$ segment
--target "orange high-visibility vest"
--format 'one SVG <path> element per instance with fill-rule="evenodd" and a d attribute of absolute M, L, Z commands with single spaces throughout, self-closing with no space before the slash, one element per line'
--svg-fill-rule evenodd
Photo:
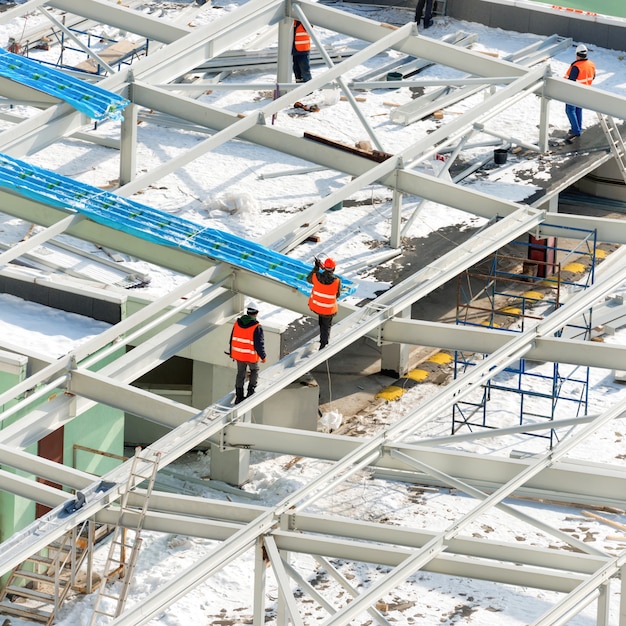
<path fill-rule="evenodd" d="M 576 80 L 586 85 L 591 85 L 596 76 L 596 67 L 594 63 L 587 59 L 580 59 L 573 62 L 568 69 L 564 78 L 569 79 L 570 74 L 573 67 L 576 66 L 579 72 Z"/>
<path fill-rule="evenodd" d="M 294 46 L 296 51 L 301 52 L 305 52 L 310 51 L 311 45 L 311 41 L 310 36 L 302 24 L 298 23 L 295 29 L 294 38 Z"/>
<path fill-rule="evenodd" d="M 259 361 L 260 358 L 255 349 L 254 344 L 254 334 L 256 327 L 260 324 L 258 322 L 246 328 L 241 327 L 237 322 L 234 324 L 231 345 L 231 357 L 237 361 L 254 363 Z"/>
<path fill-rule="evenodd" d="M 319 281 L 316 273 L 313 273 L 312 278 L 313 283 L 310 297 L 308 303 L 309 308 L 315 313 L 325 315 L 332 315 L 338 312 L 337 295 L 339 278 L 335 278 L 331 284 L 324 284 Z"/>

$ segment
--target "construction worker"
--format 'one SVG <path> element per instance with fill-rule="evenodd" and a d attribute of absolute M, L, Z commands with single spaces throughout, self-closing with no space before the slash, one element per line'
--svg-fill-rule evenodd
<path fill-rule="evenodd" d="M 588 50 L 584 44 L 579 44 L 576 49 L 576 60 L 571 63 L 565 75 L 566 79 L 579 82 L 586 85 L 591 85 L 596 76 L 596 67 L 594 63 L 587 58 Z M 570 130 L 565 139 L 569 143 L 574 143 L 572 142 L 582 134 L 582 108 L 571 104 L 566 104 L 565 111 L 571 126 Z"/>
<path fill-rule="evenodd" d="M 308 275 L 307 280 L 312 286 L 311 292 L 308 303 L 309 308 L 318 315 L 320 334 L 320 350 L 329 343 L 332 321 L 338 310 L 337 301 L 341 291 L 341 280 L 333 274 L 337 266 L 332 258 L 326 258 L 323 262 L 316 258 L 314 267 Z"/>
<path fill-rule="evenodd" d="M 245 398 L 253 395 L 257 385 L 259 373 L 259 362 L 266 363 L 266 357 L 263 328 L 257 319 L 258 309 L 256 305 L 252 303 L 246 308 L 246 313 L 236 320 L 231 333 L 230 342 L 230 355 L 237 363 L 237 372 L 235 386 L 235 404 L 242 402 Z M 248 369 L 249 371 L 249 379 L 246 396 L 244 396 L 244 386 Z"/>
<path fill-rule="evenodd" d="M 418 26 L 423 14 L 423 25 L 424 29 L 429 28 L 433 23 L 432 15 L 433 9 L 433 0 L 418 0 L 416 7 L 415 17 L 415 21 Z"/>
<path fill-rule="evenodd" d="M 309 34 L 300 21 L 294 20 L 294 34 L 292 46 L 292 56 L 294 77 L 297 83 L 306 82 L 312 79 L 310 68 L 310 59 L 311 39 Z"/>

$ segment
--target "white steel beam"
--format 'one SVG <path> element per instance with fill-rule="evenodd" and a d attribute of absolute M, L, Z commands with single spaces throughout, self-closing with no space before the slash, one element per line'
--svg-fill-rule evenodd
<path fill-rule="evenodd" d="M 102 0 L 80 0 L 80 4 L 74 0 L 47 0 L 47 6 L 53 7 L 70 14 L 76 15 L 102 24 L 116 27 L 123 31 L 128 31 L 146 38 L 166 43 L 171 43 L 190 33 L 192 28 L 172 25 L 171 22 L 151 16 L 140 11 L 130 9 L 123 5 Z"/>
<path fill-rule="evenodd" d="M 380 597 L 408 578 L 439 554 L 445 550 L 450 539 L 456 536 L 477 518 L 511 494 L 519 487 L 548 467 L 556 460 L 562 457 L 596 431 L 625 411 L 624 407 L 618 406 L 608 410 L 582 429 L 577 435 L 559 443 L 556 448 L 534 459 L 530 465 L 506 484 L 487 497 L 471 511 L 458 520 L 454 521 L 450 526 L 406 559 L 381 581 L 373 585 L 361 596 L 342 609 L 326 623 L 337 626 L 347 624 L 374 602 L 374 598 Z M 603 576 L 614 575 L 619 569 L 619 558 L 607 566 L 593 576 L 587 584 L 589 587 L 596 588 L 607 579 Z M 622 561 L 626 560 L 626 551 L 622 557 Z"/>
<path fill-rule="evenodd" d="M 566 503 L 575 501 L 588 506 L 602 506 L 608 503 L 616 508 L 626 508 L 626 496 L 622 488 L 626 474 L 609 465 L 593 463 L 586 464 L 561 461 L 531 479 L 515 493 L 516 497 L 556 500 Z M 356 450 L 360 443 L 352 437 L 319 433 L 302 433 L 297 430 L 235 422 L 224 429 L 224 441 L 227 446 L 334 461 L 338 461 Z M 408 444 L 395 443 L 388 447 L 415 459 L 419 459 L 433 468 L 448 472 L 453 468 L 452 476 L 482 490 L 492 491 L 504 484 L 530 463 L 530 459 L 489 458 L 455 450 L 440 449 L 436 447 L 437 442 L 419 440 L 418 443 Z M 405 466 L 387 453 L 373 462 L 376 473 L 400 480 L 428 485 L 445 486 L 444 482 L 418 471 L 408 471 Z M 492 437 L 498 436 L 498 430 L 489 430 Z M 455 442 L 452 436 L 443 442 L 448 443 Z"/>
<path fill-rule="evenodd" d="M 574 81 L 553 77 L 546 77 L 542 94 L 545 97 L 565 103 L 569 103 L 623 120 L 626 119 L 626 108 L 624 104 L 624 97 L 616 95 L 596 87 L 583 85 Z"/>
<path fill-rule="evenodd" d="M 462 326 L 436 322 L 395 318 L 383 324 L 379 338 L 384 342 L 393 343 L 404 343 L 417 346 L 430 347 L 448 350 L 458 350 L 480 354 L 493 352 L 503 346 L 510 338 L 510 332 L 494 328 Z M 528 353 L 527 358 L 536 361 L 557 362 L 592 367 L 621 369 L 626 359 L 626 348 L 619 345 L 553 337 L 537 338 Z"/>
<path fill-rule="evenodd" d="M 312 91 L 321 88 L 329 82 L 338 78 L 348 69 L 362 64 L 364 61 L 389 48 L 393 43 L 407 38 L 413 29 L 410 23 L 396 30 L 389 32 L 385 37 L 371 44 L 365 49 L 355 53 L 351 57 L 327 70 L 324 74 L 313 78 L 309 81 L 299 85 L 291 91 L 270 102 L 254 113 L 242 118 L 236 116 L 231 119 L 231 124 L 177 157 L 172 158 L 166 163 L 135 179 L 118 190 L 119 195 L 130 196 L 170 173 L 243 133 L 291 104 L 293 100 L 304 97 Z M 130 97 L 138 104 L 138 96 L 133 85 Z M 163 90 L 163 96 L 182 98 Z"/>
<path fill-rule="evenodd" d="M 448 66 L 470 74 L 489 77 L 498 76 L 523 76 L 527 70 L 514 63 L 491 57 L 419 34 L 394 47 L 394 49 L 414 57 L 428 60 Z M 373 41 L 379 37 L 382 30 L 389 27 L 371 20 L 348 14 L 344 11 L 318 3 L 300 0 L 298 4 L 311 23 L 330 30 L 344 33 L 358 39 Z"/>

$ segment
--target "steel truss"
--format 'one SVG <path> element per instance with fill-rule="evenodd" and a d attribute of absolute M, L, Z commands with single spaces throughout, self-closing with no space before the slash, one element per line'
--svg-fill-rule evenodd
<path fill-rule="evenodd" d="M 321 27 L 351 35 L 366 47 L 317 78 L 243 120 L 162 88 L 263 28 L 279 26 L 292 18 L 289 5 L 272 0 L 252 0 L 211 25 L 193 31 L 144 16 L 122 6 L 96 0 L 80 0 L 81 17 L 118 26 L 159 43 L 149 56 L 104 78 L 99 85 L 129 97 L 135 108 L 144 106 L 206 128 L 213 134 L 191 151 L 140 177 L 134 173 L 135 134 L 132 112 L 121 133 L 120 194 L 130 195 L 229 140 L 240 138 L 295 155 L 323 167 L 350 174 L 354 180 L 266 236 L 261 243 L 286 251 L 307 235 L 303 223 L 314 223 L 330 208 L 371 182 L 494 220 L 485 230 L 362 308 L 342 306 L 332 345 L 316 354 L 306 344 L 263 372 L 256 394 L 233 408 L 227 396 L 200 412 L 131 386 L 134 380 L 228 320 L 236 311 L 232 300 L 242 293 L 305 314 L 305 305 L 283 284 L 175 249 L 165 249 L 0 189 L 3 210 L 48 228 L 44 232 L 0 255 L 2 265 L 61 233 L 98 243 L 191 276 L 182 286 L 62 358 L 48 364 L 0 398 L 0 407 L 23 396 L 0 420 L 24 410 L 24 417 L 0 431 L 0 462 L 4 466 L 48 476 L 72 491 L 80 490 L 87 496 L 86 505 L 69 517 L 58 516 L 68 493 L 0 469 L 3 490 L 53 506 L 51 512 L 1 544 L 0 575 L 87 518 L 104 522 L 116 514 L 109 506 L 121 498 L 131 478 L 131 460 L 103 477 L 109 489 L 99 491 L 102 479 L 29 456 L 24 449 L 99 401 L 173 429 L 143 453 L 158 451 L 162 468 L 207 439 L 221 446 L 294 451 L 330 460 L 329 469 L 274 507 L 248 506 L 153 494 L 144 527 L 167 532 L 172 528 L 217 541 L 210 555 L 114 620 L 115 626 L 144 624 L 244 552 L 256 549 L 254 624 L 264 620 L 266 563 L 273 566 L 280 588 L 281 624 L 303 624 L 291 587 L 298 585 L 329 612 L 325 624 L 346 624 L 367 612 L 379 623 L 388 623 L 375 606 L 379 597 L 422 569 L 556 591 L 565 596 L 534 624 L 557 624 L 599 596 L 597 624 L 607 624 L 608 582 L 625 574 L 626 552 L 614 558 L 565 533 L 524 515 L 525 521 L 580 551 L 576 554 L 540 550 L 510 542 L 481 542 L 462 534 L 469 524 L 494 506 L 520 517 L 503 499 L 520 494 L 551 494 L 556 498 L 590 502 L 600 497 L 624 509 L 623 471 L 603 465 L 582 468 L 567 462 L 564 455 L 610 421 L 626 416 L 623 407 L 613 406 L 601 415 L 579 418 L 577 430 L 544 455 L 525 460 L 485 461 L 478 475 L 449 472 L 450 460 L 435 441 L 420 441 L 420 427 L 521 358 L 559 358 L 560 362 L 609 367 L 624 363 L 624 349 L 558 337 L 570 319 L 577 318 L 626 280 L 626 253 L 618 250 L 598 269 L 603 278 L 542 319 L 533 321 L 519 333 L 431 324 L 397 318 L 405 309 L 507 243 L 529 232 L 548 237 L 561 227 L 595 230 L 600 241 L 626 244 L 626 225 L 616 220 L 550 214 L 473 191 L 407 168 L 441 149 L 461 142 L 479 125 L 517 100 L 535 93 L 624 119 L 626 102 L 618 96 L 550 77 L 544 68 L 531 69 L 420 36 L 412 24 L 395 29 L 315 3 L 293 2 L 294 13 Z M 340 78 L 343 72 L 388 48 L 455 68 L 489 84 L 500 77 L 503 85 L 479 106 L 379 165 L 324 145 L 312 153 L 309 143 L 265 124 L 266 119 L 297 97 Z M 363 335 L 377 340 L 484 352 L 487 358 L 380 434 L 359 441 L 315 433 L 302 433 L 240 423 L 245 413 Z M 344 481 L 370 467 L 381 477 L 454 487 L 477 499 L 476 507 L 439 533 L 308 514 L 307 508 Z M 63 136 L 82 133 L 84 119 L 67 105 L 39 100 L 43 112 L 0 134 L 0 150 L 16 156 L 32 155 Z M 320 596 L 289 561 L 289 552 L 316 554 L 320 565 L 354 597 L 351 603 L 335 606 Z M 329 560 L 334 557 L 389 566 L 389 573 L 365 590 L 355 591 Z M 32 0 L 0 16 L 5 19 L 40 6 L 78 12 L 74 0 Z M 138 346 L 102 369 L 93 368 L 113 349 L 117 350 L 126 342 Z M 59 388 L 68 391 L 42 406 L 40 400 Z M 482 460 L 469 455 L 457 467 L 472 468 Z M 539 145 L 546 136 L 547 118 L 540 119 Z M 571 427 L 573 420 L 553 421 L 550 428 Z M 626 611 L 622 602 L 620 626 L 626 626 Z M 19 346 L 2 345 L 19 353 Z"/>

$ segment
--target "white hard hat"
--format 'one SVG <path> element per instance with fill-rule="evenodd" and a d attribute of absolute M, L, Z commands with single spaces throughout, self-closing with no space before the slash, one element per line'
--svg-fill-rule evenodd
<path fill-rule="evenodd" d="M 583 44 L 581 44 L 577 46 L 576 50 L 576 54 L 582 56 L 586 56 L 588 52 L 588 51 L 587 47 Z"/>
<path fill-rule="evenodd" d="M 255 302 L 249 302 L 247 306 L 246 312 L 251 315 L 257 315 L 259 311 L 258 307 Z"/>

